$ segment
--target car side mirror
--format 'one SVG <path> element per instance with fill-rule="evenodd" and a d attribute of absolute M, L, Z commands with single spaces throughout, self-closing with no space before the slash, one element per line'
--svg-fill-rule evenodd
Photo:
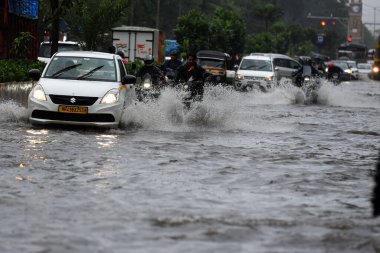
<path fill-rule="evenodd" d="M 279 68 L 277 67 L 276 66 L 274 70 L 276 71 L 279 71 Z"/>
<path fill-rule="evenodd" d="M 238 65 L 234 65 L 233 69 L 236 71 L 238 70 L 239 66 Z"/>
<path fill-rule="evenodd" d="M 127 75 L 123 78 L 122 82 L 123 86 L 125 84 L 132 84 L 136 83 L 136 77 L 132 75 Z"/>
<path fill-rule="evenodd" d="M 29 77 L 35 81 L 38 81 L 41 76 L 40 70 L 38 69 L 30 69 L 28 73 Z"/>

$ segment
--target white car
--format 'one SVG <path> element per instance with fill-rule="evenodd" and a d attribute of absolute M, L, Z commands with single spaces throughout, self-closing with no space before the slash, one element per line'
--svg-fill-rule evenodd
<path fill-rule="evenodd" d="M 137 78 L 127 74 L 125 67 L 120 56 L 112 54 L 97 52 L 72 51 L 70 52 L 59 52 L 55 54 L 45 68 L 41 75 L 39 70 L 34 69 L 29 71 L 30 77 L 37 81 L 30 93 L 28 99 L 28 113 L 29 121 L 34 125 L 47 124 L 81 125 L 114 128 L 119 125 L 124 109 L 135 100 L 135 91 L 134 84 Z"/>
<path fill-rule="evenodd" d="M 235 87 L 239 90 L 248 90 L 251 88 L 258 88 L 265 91 L 266 87 L 279 82 L 281 78 L 292 78 L 292 73 L 302 67 L 301 66 L 300 63 L 288 56 L 280 54 L 264 53 L 253 53 L 248 56 L 243 57 L 238 68 L 236 72 L 235 81 Z"/>
<path fill-rule="evenodd" d="M 372 64 L 368 63 L 358 63 L 357 65 L 359 73 L 362 74 L 368 74 L 372 72 Z"/>
<path fill-rule="evenodd" d="M 38 55 L 38 60 L 45 63 L 48 63 L 51 57 L 51 42 L 49 42 L 45 41 L 40 44 L 40 47 Z M 67 51 L 81 51 L 82 49 L 79 43 L 78 42 L 68 41 L 59 41 L 58 44 L 58 52 Z"/>

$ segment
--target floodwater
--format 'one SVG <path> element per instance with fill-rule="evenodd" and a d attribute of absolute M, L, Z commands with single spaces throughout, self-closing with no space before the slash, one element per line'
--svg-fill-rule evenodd
<path fill-rule="evenodd" d="M 166 90 L 158 102 L 143 104 L 139 103 L 126 110 L 120 129 L 110 130 L 56 127 L 33 127 L 28 123 L 25 108 L 15 102 L 6 101 L 0 103 L 0 253 L 51 253 L 88 252 L 95 253 L 154 252 L 170 253 L 183 252 L 252 252 L 259 253 L 380 252 L 380 218 L 373 218 L 370 200 L 373 187 L 373 176 L 380 145 L 380 83 L 367 80 L 343 83 L 337 87 L 325 82 L 318 93 L 318 102 L 314 104 L 304 103 L 302 93 L 296 88 L 284 85 L 266 93 L 257 92 L 243 93 L 217 87 L 208 90 L 203 102 L 185 112 L 174 90 Z"/>

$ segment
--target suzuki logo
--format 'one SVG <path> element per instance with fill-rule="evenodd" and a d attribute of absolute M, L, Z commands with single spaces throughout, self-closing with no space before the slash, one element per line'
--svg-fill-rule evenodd
<path fill-rule="evenodd" d="M 75 103 L 76 101 L 76 99 L 75 98 L 71 98 L 70 101 L 71 103 Z"/>

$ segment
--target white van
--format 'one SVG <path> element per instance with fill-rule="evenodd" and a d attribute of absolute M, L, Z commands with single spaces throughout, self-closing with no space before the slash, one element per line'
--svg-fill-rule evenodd
<path fill-rule="evenodd" d="M 40 44 L 40 47 L 38 55 L 38 60 L 43 62 L 47 63 L 50 61 L 51 55 L 51 42 L 49 42 L 45 41 Z M 59 41 L 58 44 L 58 52 L 67 51 L 81 51 L 82 49 L 78 42 L 68 41 Z"/>
<path fill-rule="evenodd" d="M 296 61 L 290 57 L 285 55 L 280 54 L 264 53 L 253 53 L 248 56 L 243 57 L 238 68 L 236 72 L 235 81 L 235 87 L 240 90 L 249 90 L 254 88 L 258 88 L 261 90 L 265 90 L 267 86 L 271 86 L 271 84 L 278 83 L 282 77 L 291 78 L 293 72 L 301 68 L 301 64 Z"/>

